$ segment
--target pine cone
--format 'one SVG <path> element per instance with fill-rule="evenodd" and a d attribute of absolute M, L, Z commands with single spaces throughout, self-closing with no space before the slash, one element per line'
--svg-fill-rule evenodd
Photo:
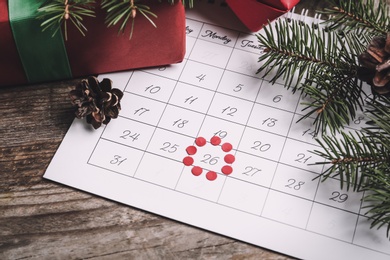
<path fill-rule="evenodd" d="M 112 87 L 112 81 L 106 78 L 99 82 L 96 77 L 91 76 L 87 79 L 83 79 L 76 87 L 75 90 L 69 91 L 69 96 L 73 105 L 77 106 L 77 109 L 75 113 L 76 117 L 80 119 L 86 117 L 87 122 L 92 125 L 95 129 L 99 128 L 102 124 L 108 124 L 112 118 L 117 118 L 121 108 L 120 103 L 124 93 L 120 90 Z"/>
<path fill-rule="evenodd" d="M 373 92 L 378 93 L 376 94 L 386 95 L 390 94 L 390 32 L 388 32 L 386 37 L 384 36 L 378 36 L 373 38 L 371 42 L 368 46 L 366 51 L 362 53 L 359 57 L 359 61 L 361 66 L 358 70 L 358 78 L 368 83 L 372 88 Z"/>

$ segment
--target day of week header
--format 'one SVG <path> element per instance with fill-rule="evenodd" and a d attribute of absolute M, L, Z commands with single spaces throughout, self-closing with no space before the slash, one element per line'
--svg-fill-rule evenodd
<path fill-rule="evenodd" d="M 253 44 L 253 41 L 251 40 L 242 40 L 241 43 L 241 47 L 247 47 L 255 49 L 261 49 L 261 47 L 257 44 Z"/>
<path fill-rule="evenodd" d="M 213 30 L 206 30 L 204 35 L 200 35 L 203 37 L 209 37 L 213 39 L 221 40 L 224 43 L 222 44 L 227 44 L 232 41 L 230 40 L 232 39 L 228 38 L 226 35 L 222 36 L 216 34 L 218 33 L 211 31 Z"/>

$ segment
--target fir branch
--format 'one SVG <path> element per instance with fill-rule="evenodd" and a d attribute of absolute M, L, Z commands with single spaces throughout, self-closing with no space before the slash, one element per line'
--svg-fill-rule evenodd
<path fill-rule="evenodd" d="M 368 101 L 366 114 L 370 120 L 369 126 L 363 128 L 361 132 L 351 133 L 342 133 L 341 138 L 337 138 L 333 136 L 323 136 L 322 139 L 316 139 L 323 149 L 321 152 L 317 150 L 312 152 L 324 158 L 325 162 L 316 163 L 330 166 L 321 175 L 325 181 L 328 177 L 339 177 L 341 188 L 345 182 L 348 188 L 352 187 L 355 190 L 365 191 L 364 201 L 368 203 L 366 214 L 371 221 L 371 228 L 380 228 L 387 225 L 386 233 L 388 238 L 390 235 L 390 97 L 379 96 Z"/>
<path fill-rule="evenodd" d="M 119 22 L 120 26 L 118 32 L 123 34 L 129 21 L 131 18 L 131 25 L 130 34 L 129 38 L 132 38 L 134 27 L 134 19 L 136 16 L 137 11 L 149 20 L 154 27 L 156 26 L 152 19 L 148 15 L 153 16 L 151 17 L 158 18 L 155 14 L 150 11 L 150 7 L 139 3 L 142 0 L 131 0 L 127 1 L 119 0 L 103 0 L 101 6 L 101 7 L 107 11 L 106 21 L 107 27 L 116 26 Z"/>
<path fill-rule="evenodd" d="M 323 162 L 319 162 L 316 164 L 325 164 L 329 166 L 321 175 L 323 176 L 325 180 L 330 177 L 336 177 L 340 178 L 341 189 L 345 183 L 347 189 L 360 190 L 367 187 L 365 185 L 370 182 L 372 175 L 372 169 L 378 168 L 384 165 L 389 165 L 390 161 L 390 156 L 386 147 L 385 147 L 375 138 L 369 136 L 369 135 L 358 132 L 352 133 L 342 133 L 340 140 L 334 136 L 322 136 L 322 139 L 317 139 L 318 143 L 323 149 L 322 151 L 318 150 L 312 152 L 322 157 L 327 161 Z"/>
<path fill-rule="evenodd" d="M 384 169 L 389 170 L 390 162 L 390 99 L 387 97 L 382 97 L 370 100 L 367 105 L 372 108 L 366 111 L 367 117 L 371 120 L 368 127 L 364 127 L 361 131 L 349 134 L 342 132 L 340 140 L 334 136 L 322 136 L 322 140 L 318 138 L 317 141 L 324 151 L 314 151 L 314 153 L 324 158 L 326 162 L 321 162 L 317 164 L 328 164 L 332 165 L 323 174 L 325 178 L 329 177 L 340 176 L 340 179 L 346 179 L 348 188 L 352 183 L 355 190 L 363 188 L 361 184 L 365 182 L 363 179 L 368 177 L 372 178 L 373 169 Z M 381 172 L 383 173 L 390 176 L 389 172 Z M 363 182 L 357 182 L 358 179 Z"/>
<path fill-rule="evenodd" d="M 82 22 L 85 17 L 95 17 L 94 8 L 95 0 L 53 0 L 44 2 L 42 6 L 38 10 L 39 14 L 38 19 L 46 19 L 41 23 L 41 27 L 43 27 L 43 31 L 49 30 L 53 30 L 52 36 L 54 37 L 61 27 L 65 28 L 64 29 L 64 36 L 67 41 L 67 36 L 68 20 L 77 28 L 80 33 L 84 36 L 87 30 L 87 29 Z"/>
<path fill-rule="evenodd" d="M 384 34 L 390 30 L 389 23 L 389 12 L 388 7 L 385 1 L 376 1 L 372 0 L 362 1 L 339 1 L 334 0 L 330 1 L 334 8 L 326 8 L 322 13 L 330 16 L 333 18 L 326 22 L 330 30 L 339 29 L 347 31 L 354 29 L 359 29 L 359 33 L 363 33 L 365 34 L 372 33 L 376 35 L 379 34 Z"/>
<path fill-rule="evenodd" d="M 372 43 L 373 37 L 378 35 L 385 36 L 390 29 L 390 21 L 387 6 L 383 2 L 376 6 L 372 0 L 340 0 L 337 8 L 329 9 L 325 12 L 332 18 L 326 23 L 327 27 L 303 24 L 299 21 L 278 20 L 274 25 L 265 27 L 263 35 L 257 34 L 259 42 L 264 51 L 259 60 L 262 64 L 258 71 L 273 82 L 280 78 L 284 79 L 286 88 L 291 88 L 293 92 L 299 91 L 301 95 L 308 97 L 310 101 L 303 104 L 306 113 L 300 120 L 310 117 L 314 117 L 315 132 L 324 134 L 316 139 L 322 150 L 316 150 L 312 152 L 325 160 L 316 164 L 325 165 L 325 171 L 319 175 L 323 181 L 335 177 L 339 178 L 341 188 L 352 189 L 356 191 L 365 191 L 364 201 L 369 202 L 367 214 L 371 221 L 371 228 L 387 226 L 387 236 L 390 237 L 390 97 L 374 96 L 373 100 L 368 99 L 366 114 L 371 121 L 360 132 L 342 133 L 337 138 L 335 133 L 355 118 L 357 109 L 363 110 L 363 96 L 370 96 L 362 91 L 362 79 L 371 84 L 375 73 L 364 75 L 358 60 L 362 61 L 361 54 L 366 52 L 367 45 Z M 377 46 L 373 51 L 384 52 L 385 46 Z M 387 85 L 379 87 L 388 88 L 390 83 L 384 80 Z M 376 65 L 375 61 L 362 60 L 367 63 L 371 62 Z M 385 60 L 376 63 L 384 65 Z M 326 135 L 329 131 L 333 135 Z"/>
<path fill-rule="evenodd" d="M 257 34 L 260 45 L 264 49 L 264 53 L 258 60 L 264 64 L 258 70 L 265 77 L 269 77 L 272 73 L 271 84 L 279 78 L 283 78 L 286 88 L 292 88 L 293 94 L 299 89 L 303 95 L 310 97 L 314 102 L 305 104 L 306 108 L 309 112 L 303 116 L 303 119 L 314 115 L 316 134 L 325 132 L 328 128 L 331 132 L 338 131 L 355 117 L 355 110 L 362 106 L 361 91 L 361 84 L 356 77 L 358 65 L 358 52 L 363 49 L 361 45 L 356 43 L 357 34 L 344 35 L 337 32 L 328 30 L 315 24 L 308 25 L 295 20 L 281 19 L 275 23 L 274 28 L 270 25 L 264 28 L 265 35 Z"/>
<path fill-rule="evenodd" d="M 49 29 L 53 31 L 53 37 L 63 26 L 65 38 L 67 39 L 68 21 L 70 21 L 80 32 L 84 36 L 87 30 L 83 23 L 83 18 L 87 16 L 91 17 L 95 17 L 93 9 L 96 2 L 95 0 L 46 0 L 38 10 L 39 14 L 38 19 L 45 19 L 41 24 L 44 31 Z M 106 23 L 108 27 L 114 26 L 119 23 L 119 33 L 124 32 L 128 23 L 131 23 L 130 37 L 131 39 L 134 29 L 134 22 L 137 12 L 141 14 L 155 27 L 157 27 L 152 18 L 157 18 L 157 15 L 152 12 L 149 6 L 142 4 L 145 0 L 101 0 L 101 6 L 103 9 L 107 9 Z M 182 0 L 180 1 L 184 6 L 188 5 L 191 9 L 193 6 L 193 0 Z M 173 0 L 167 0 L 167 2 L 173 5 L 177 1 Z"/>
<path fill-rule="evenodd" d="M 329 74 L 316 74 L 311 78 L 306 80 L 305 84 L 302 85 L 303 92 L 310 97 L 310 102 L 301 103 L 306 106 L 303 111 L 309 110 L 300 120 L 310 117 L 315 117 L 314 123 L 315 129 L 315 133 L 325 133 L 327 132 L 334 133 L 350 123 L 351 119 L 355 118 L 357 107 L 362 108 L 363 99 L 361 95 L 362 91 L 362 88 L 355 76 L 341 75 Z"/>
<path fill-rule="evenodd" d="M 309 34 L 313 35 L 312 28 L 306 25 L 300 26 L 298 21 L 292 21 L 290 24 L 287 19 L 280 19 L 275 24 L 274 29 L 271 25 L 264 27 L 264 31 L 265 35 L 261 34 L 257 34 L 260 46 L 264 50 L 263 55 L 259 57 L 259 62 L 265 62 L 258 70 L 257 73 L 264 72 L 264 77 L 266 77 L 276 68 L 278 69 L 270 80 L 273 84 L 277 79 L 282 77 L 285 82 L 285 86 L 289 88 L 292 87 L 294 93 L 297 89 L 299 84 L 309 67 L 315 64 L 321 65 L 326 63 L 325 61 L 321 61 L 313 52 L 314 49 L 320 49 L 318 48 L 309 49 L 308 37 L 304 37 Z M 286 65 L 290 63 L 293 67 Z M 322 43 L 319 47 L 322 48 Z"/>
<path fill-rule="evenodd" d="M 387 237 L 389 237 L 390 233 L 390 177 L 389 173 L 390 169 L 387 165 L 374 170 L 374 172 L 372 175 L 372 181 L 365 188 L 366 194 L 363 200 L 369 204 L 363 208 L 369 209 L 366 214 L 371 222 L 371 228 L 380 228 L 387 225 L 386 232 Z"/>
<path fill-rule="evenodd" d="M 385 159 L 381 163 L 370 168 L 365 169 L 367 177 L 369 175 L 369 180 L 364 187 L 367 195 L 364 197 L 364 201 L 370 204 L 364 208 L 368 209 L 367 214 L 371 222 L 371 228 L 380 228 L 387 225 L 386 233 L 388 238 L 390 234 L 390 152 L 390 98 L 385 96 L 378 96 L 368 102 L 369 109 L 367 110 L 367 114 L 371 120 L 370 126 L 363 128 L 363 132 L 368 136 L 372 146 L 381 146 L 381 153 Z M 373 149 L 372 154 L 375 155 L 380 155 Z"/>
<path fill-rule="evenodd" d="M 346 40 L 336 32 L 329 32 L 323 28 L 319 27 L 314 24 L 308 25 L 295 20 L 279 19 L 274 26 L 270 25 L 264 28 L 265 35 L 261 34 L 256 34 L 260 45 L 264 50 L 263 55 L 259 57 L 259 62 L 265 62 L 258 70 L 257 73 L 264 72 L 264 77 L 271 73 L 274 69 L 278 68 L 270 81 L 274 83 L 277 79 L 282 77 L 285 81 L 286 88 L 292 87 L 294 93 L 297 90 L 301 81 L 304 77 L 308 78 L 322 70 L 326 72 L 334 70 L 340 70 L 345 74 L 355 74 L 357 65 L 356 55 L 351 55 L 349 46 L 346 46 Z M 288 69 L 292 66 L 298 69 Z"/>
<path fill-rule="evenodd" d="M 116 26 L 114 25 L 120 24 L 118 32 L 123 34 L 129 22 L 131 25 L 130 34 L 129 38 L 131 39 L 133 34 L 135 18 L 137 13 L 138 12 L 144 16 L 152 25 L 152 26 L 157 27 L 155 23 L 152 18 L 157 18 L 157 15 L 151 11 L 150 7 L 141 3 L 145 2 L 141 0 L 130 0 L 126 1 L 120 0 L 102 0 L 101 7 L 107 11 L 106 21 L 107 27 Z M 193 0 L 182 0 L 181 3 L 185 6 L 188 1 L 189 8 L 193 8 Z M 168 0 L 168 3 L 175 4 L 175 0 Z"/>
<path fill-rule="evenodd" d="M 374 96 L 373 100 L 368 99 L 367 106 L 369 107 L 367 110 L 367 114 L 371 120 L 369 123 L 372 126 L 366 127 L 362 130 L 372 135 L 370 136 L 384 135 L 388 138 L 390 138 L 390 97 L 382 96 Z M 390 150 L 390 142 L 382 144 L 386 146 L 386 148 Z"/>

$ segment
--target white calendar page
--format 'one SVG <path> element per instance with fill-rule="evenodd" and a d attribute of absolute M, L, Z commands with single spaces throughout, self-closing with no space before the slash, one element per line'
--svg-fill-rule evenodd
<path fill-rule="evenodd" d="M 282 86 L 283 81 L 272 85 L 255 73 L 260 66 L 258 59 L 261 50 L 257 46 L 256 36 L 247 32 L 228 8 L 203 2 L 187 13 L 187 53 L 182 63 L 169 66 L 104 75 L 100 75 L 100 79 L 107 77 L 113 80 L 114 86 L 124 91 L 121 115 L 107 126 L 94 130 L 82 120 L 75 120 L 43 177 L 107 198 L 217 233 L 303 259 L 390 259 L 390 245 L 383 230 L 371 230 L 363 209 L 361 199 L 364 194 L 340 190 L 339 180 L 331 179 L 321 183 L 318 177 L 322 170 L 322 166 L 310 164 L 323 160 L 308 151 L 320 149 L 312 136 L 313 130 L 311 119 L 296 123 L 301 116 L 301 99 Z M 361 115 L 352 124 L 351 129 L 359 129 L 365 118 Z"/>

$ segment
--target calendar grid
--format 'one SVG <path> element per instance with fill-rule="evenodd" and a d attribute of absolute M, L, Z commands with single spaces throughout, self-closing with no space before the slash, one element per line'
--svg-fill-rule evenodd
<path fill-rule="evenodd" d="M 188 10 L 186 23 L 186 53 L 181 63 L 138 70 L 99 75 L 99 79 L 107 77 L 113 81 L 113 86 L 123 91 L 120 115 L 108 125 L 94 131 L 85 131 L 86 122 L 75 120 L 45 173 L 46 178 L 132 206 L 242 241 L 304 259 L 390 259 L 390 248 L 385 229 L 371 229 L 363 192 L 341 189 L 339 176 L 333 176 L 324 181 L 322 174 L 327 168 L 323 158 L 310 151 L 322 149 L 315 137 L 314 118 L 304 118 L 303 110 L 310 100 L 286 88 L 282 79 L 278 79 L 271 85 L 272 73 L 264 77 L 256 71 L 261 65 L 259 58 L 262 52 L 255 34 L 247 32 L 228 8 L 217 8 L 211 12 L 212 3 L 199 1 L 198 10 Z M 361 108 L 357 110 L 356 117 L 344 130 L 355 133 L 368 121 Z M 296 19 L 311 20 L 296 15 Z M 331 248 L 324 255 L 323 248 Z"/>
<path fill-rule="evenodd" d="M 309 163 L 319 159 L 306 151 L 320 148 L 310 134 L 311 122 L 296 122 L 300 107 L 298 98 L 284 102 L 289 96 L 281 84 L 270 85 L 268 81 L 253 73 L 257 63 L 247 64 L 247 56 L 241 58 L 242 52 L 254 57 L 257 53 L 238 46 L 241 39 L 251 40 L 254 36 L 217 26 L 188 19 L 189 27 L 193 26 L 196 37 L 188 35 L 189 52 L 181 65 L 131 72 L 125 85 L 124 110 L 117 120 L 104 129 L 88 160 L 88 164 L 143 182 L 232 209 L 357 246 L 363 248 L 358 227 L 365 218 L 358 195 L 321 184 L 319 174 L 323 171 L 324 165 L 309 167 Z M 183 164 L 186 145 L 194 145 L 195 138 L 202 136 L 208 139 L 206 146 L 211 146 L 209 139 L 217 135 L 233 144 L 233 151 L 236 160 L 233 164 L 234 171 L 231 176 L 226 176 L 218 170 L 217 180 L 213 181 L 191 174 L 190 168 Z M 209 172 L 216 169 L 210 160 L 222 160 L 212 146 L 206 150 L 195 159 L 209 164 L 202 169 Z M 111 161 L 102 163 L 98 159 L 107 150 L 115 150 Z M 149 173 L 152 161 L 160 165 L 162 173 Z M 371 250 L 390 254 L 381 247 L 367 247 Z M 339 233 L 337 227 L 345 225 L 348 229 L 346 233 Z M 139 130 L 132 130 L 133 125 L 139 126 Z M 248 95 L 240 96 L 243 91 L 248 91 Z M 129 162 L 130 166 L 117 169 Z M 324 220 L 323 215 L 329 216 L 329 220 Z M 237 189 L 243 194 L 234 194 Z M 237 134 L 232 137 L 228 136 L 233 132 Z M 230 46 L 220 43 L 220 39 Z M 197 105 L 203 99 L 205 103 Z M 142 139 L 145 134 L 148 138 Z"/>

